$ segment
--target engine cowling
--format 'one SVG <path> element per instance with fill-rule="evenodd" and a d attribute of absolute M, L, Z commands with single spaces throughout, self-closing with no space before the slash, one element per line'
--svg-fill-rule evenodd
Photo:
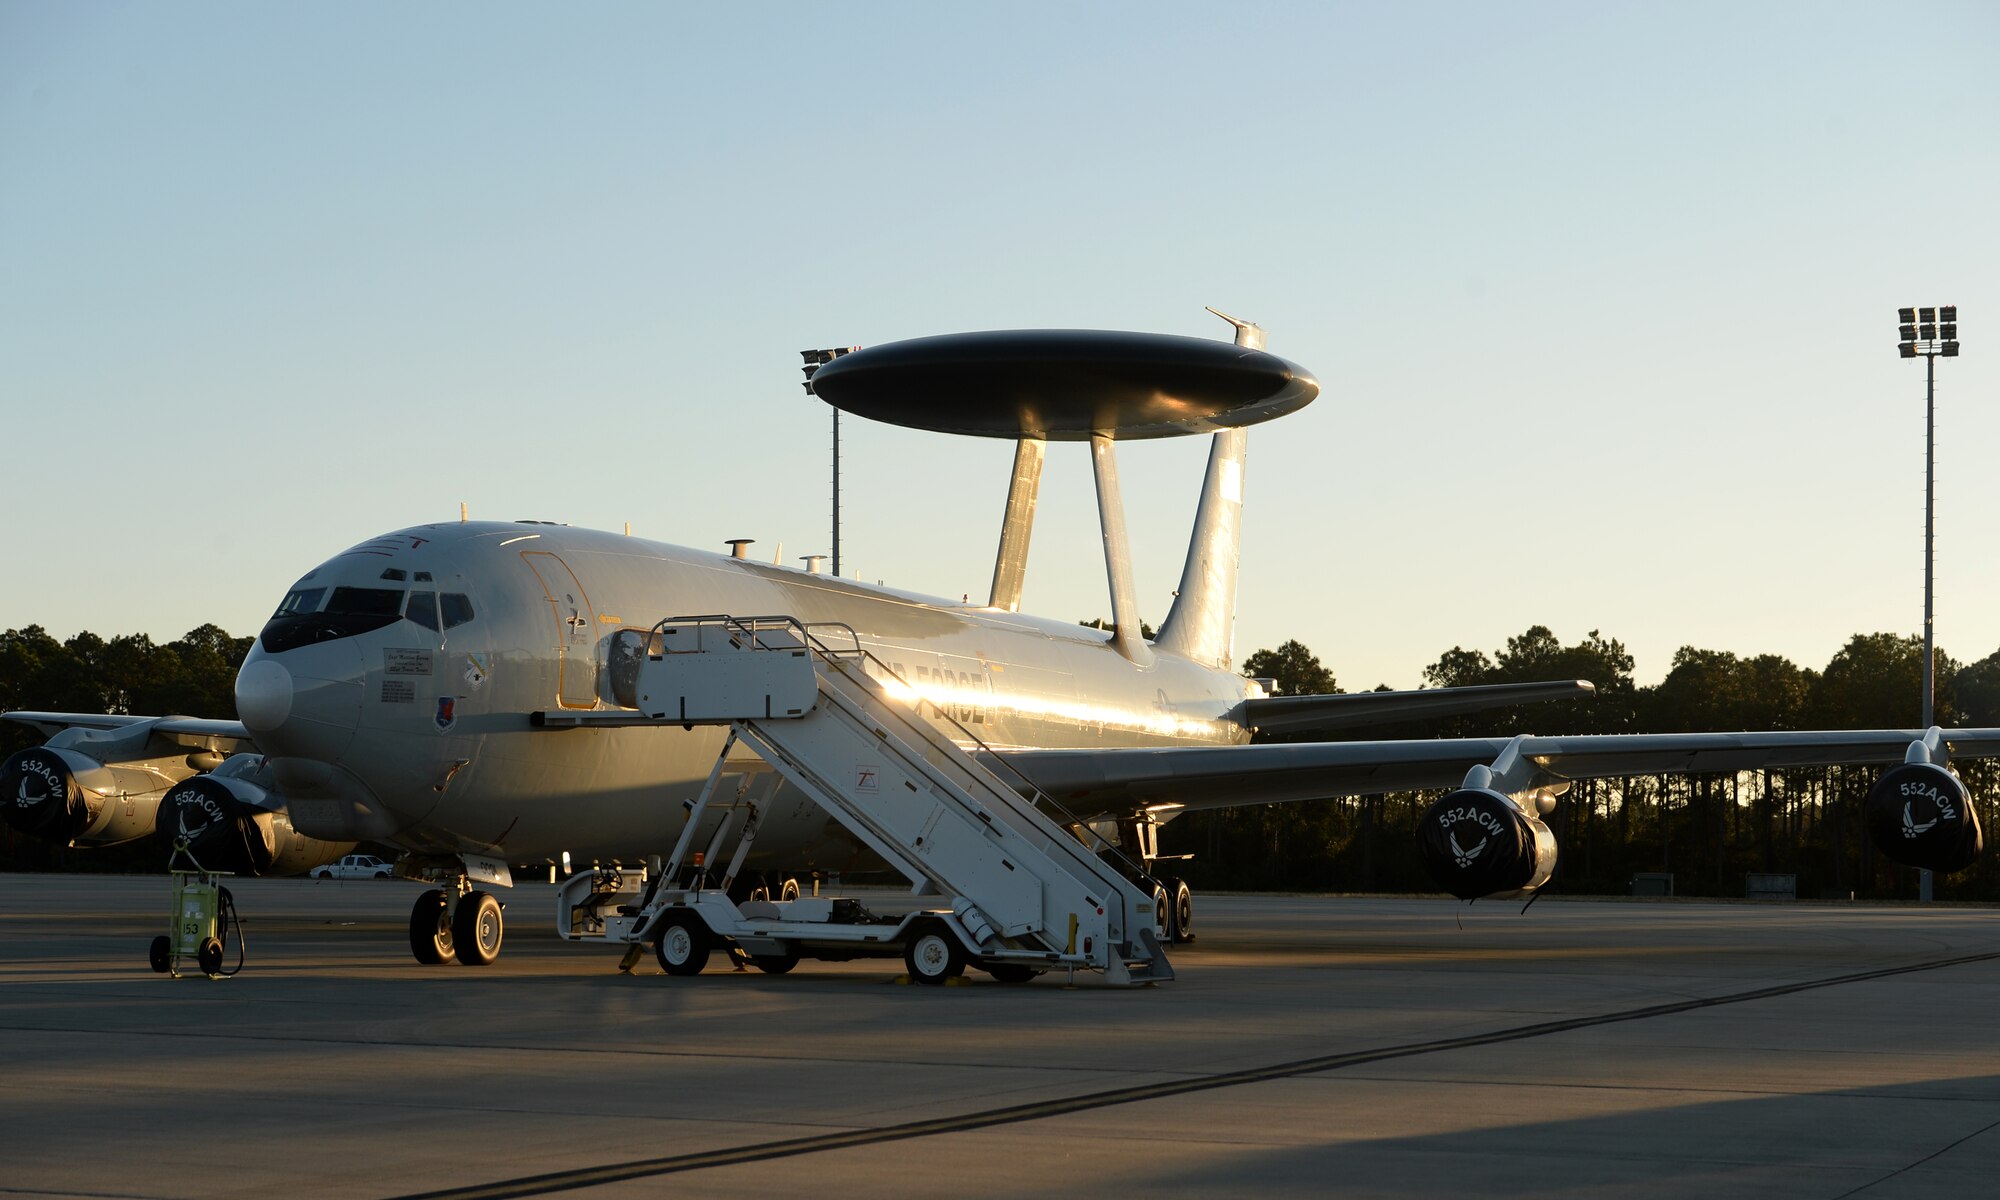
<path fill-rule="evenodd" d="M 1553 832 L 1536 816 L 1529 814 L 1506 795 L 1489 789 L 1465 788 L 1448 794 L 1428 809 L 1417 826 L 1418 854 L 1430 876 L 1445 890 L 1462 900 L 1516 897 L 1532 893 L 1550 879 L 1558 856 Z"/>
<path fill-rule="evenodd" d="M 185 840 L 190 854 L 205 869 L 249 876 L 295 874 L 337 859 L 353 849 L 353 843 L 326 842 L 299 834 L 263 786 L 244 778 L 214 773 L 185 779 L 167 791 L 160 805 L 156 835 L 166 853 L 171 854 L 177 842 Z"/>
<path fill-rule="evenodd" d="M 151 828 L 161 782 L 150 770 L 122 770 L 72 750 L 40 745 L 17 752 L 0 765 L 0 817 L 23 834 L 68 844 L 109 845 L 144 836 Z"/>
<path fill-rule="evenodd" d="M 1964 785 L 1952 771 L 1931 763 L 1907 762 L 1888 769 L 1869 791 L 1864 802 L 1867 825 L 1878 849 L 1888 858 L 1904 865 L 1941 872 L 1957 871 L 1971 865 L 1983 853 L 1983 836 L 1977 814 Z"/>

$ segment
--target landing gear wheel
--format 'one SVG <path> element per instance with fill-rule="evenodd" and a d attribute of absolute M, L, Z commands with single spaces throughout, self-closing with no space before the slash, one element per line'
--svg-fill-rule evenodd
<path fill-rule="evenodd" d="M 167 936 L 161 935 L 152 940 L 149 950 L 149 964 L 155 973 L 168 973 L 171 963 L 171 941 Z"/>
<path fill-rule="evenodd" d="M 420 895 L 412 909 L 409 925 L 410 944 L 414 956 L 418 962 L 428 965 L 442 964 L 453 957 L 454 940 L 446 894 L 442 889 L 430 889 Z"/>
<path fill-rule="evenodd" d="M 1191 887 L 1182 879 L 1167 879 L 1165 883 L 1170 899 L 1168 932 L 1170 944 L 1187 944 L 1196 941 L 1194 929 L 1194 911 Z"/>
<path fill-rule="evenodd" d="M 786 878 L 781 885 L 779 892 L 779 899 L 784 902 L 794 901 L 799 899 L 801 895 L 801 888 L 797 878 Z"/>
<path fill-rule="evenodd" d="M 491 893 L 475 890 L 462 897 L 451 922 L 451 932 L 455 956 L 461 964 L 469 966 L 488 966 L 497 958 L 504 937 L 504 919 L 501 905 Z"/>
<path fill-rule="evenodd" d="M 668 913 L 661 919 L 655 949 L 660 966 L 670 975 L 689 976 L 699 974 L 704 968 L 710 955 L 713 937 L 698 916 L 687 912 Z"/>
<path fill-rule="evenodd" d="M 1156 910 L 1156 926 L 1161 937 L 1170 939 L 1172 914 L 1170 893 L 1165 883 L 1155 882 L 1153 890 L 1153 894 Z"/>
<path fill-rule="evenodd" d="M 749 955 L 750 963 L 764 973 L 775 975 L 782 975 L 791 971 L 800 961 L 800 955 L 795 949 L 779 955 Z"/>
<path fill-rule="evenodd" d="M 943 985 L 946 981 L 962 974 L 966 964 L 966 955 L 956 936 L 940 921 L 926 920 L 915 927 L 905 946 L 905 959 L 909 975 L 915 982 L 935 986 Z"/>
<path fill-rule="evenodd" d="M 203 938 L 197 949 L 196 957 L 198 965 L 205 974 L 215 976 L 221 972 L 223 950 L 221 942 L 213 937 Z"/>
<path fill-rule="evenodd" d="M 982 963 L 980 967 L 999 983 L 1014 985 L 1027 983 L 1043 972 L 1025 964 L 1009 962 Z"/>

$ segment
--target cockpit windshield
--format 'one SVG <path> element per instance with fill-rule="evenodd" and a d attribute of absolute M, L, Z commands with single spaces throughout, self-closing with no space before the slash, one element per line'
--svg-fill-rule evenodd
<path fill-rule="evenodd" d="M 277 654 L 303 646 L 346 638 L 380 629 L 401 619 L 405 592 L 402 588 L 334 587 L 323 611 L 318 605 L 325 588 L 298 589 L 289 595 L 258 636 L 266 653 Z"/>
<path fill-rule="evenodd" d="M 365 588 L 357 587 L 335 587 L 326 610 L 330 614 L 365 616 L 401 616 L 404 593 L 401 589 Z"/>
<path fill-rule="evenodd" d="M 307 614 L 317 611 L 321 600 L 327 591 L 324 587 L 295 589 L 287 594 L 272 616 L 279 617 Z"/>

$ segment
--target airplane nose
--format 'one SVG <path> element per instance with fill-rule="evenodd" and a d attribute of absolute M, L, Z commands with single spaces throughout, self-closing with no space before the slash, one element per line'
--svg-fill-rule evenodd
<path fill-rule="evenodd" d="M 262 752 L 274 757 L 303 757 L 329 763 L 338 761 L 355 734 L 360 719 L 365 673 L 360 649 L 351 638 L 303 646 L 272 656 L 255 646 L 238 673 L 235 692 L 238 715 Z"/>
<path fill-rule="evenodd" d="M 246 664 L 239 673 L 235 685 L 235 698 L 238 716 L 252 732 L 269 732 L 278 729 L 290 714 L 294 692 L 293 677 L 285 666 L 273 659 L 265 658 Z"/>

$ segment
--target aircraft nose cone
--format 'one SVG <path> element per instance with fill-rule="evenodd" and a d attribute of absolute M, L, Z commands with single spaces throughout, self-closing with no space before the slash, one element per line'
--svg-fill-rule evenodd
<path fill-rule="evenodd" d="M 292 675 L 284 665 L 270 658 L 264 658 L 246 664 L 239 673 L 235 686 L 235 701 L 239 717 L 252 732 L 270 732 L 279 728 L 290 714 L 295 690 Z"/>

